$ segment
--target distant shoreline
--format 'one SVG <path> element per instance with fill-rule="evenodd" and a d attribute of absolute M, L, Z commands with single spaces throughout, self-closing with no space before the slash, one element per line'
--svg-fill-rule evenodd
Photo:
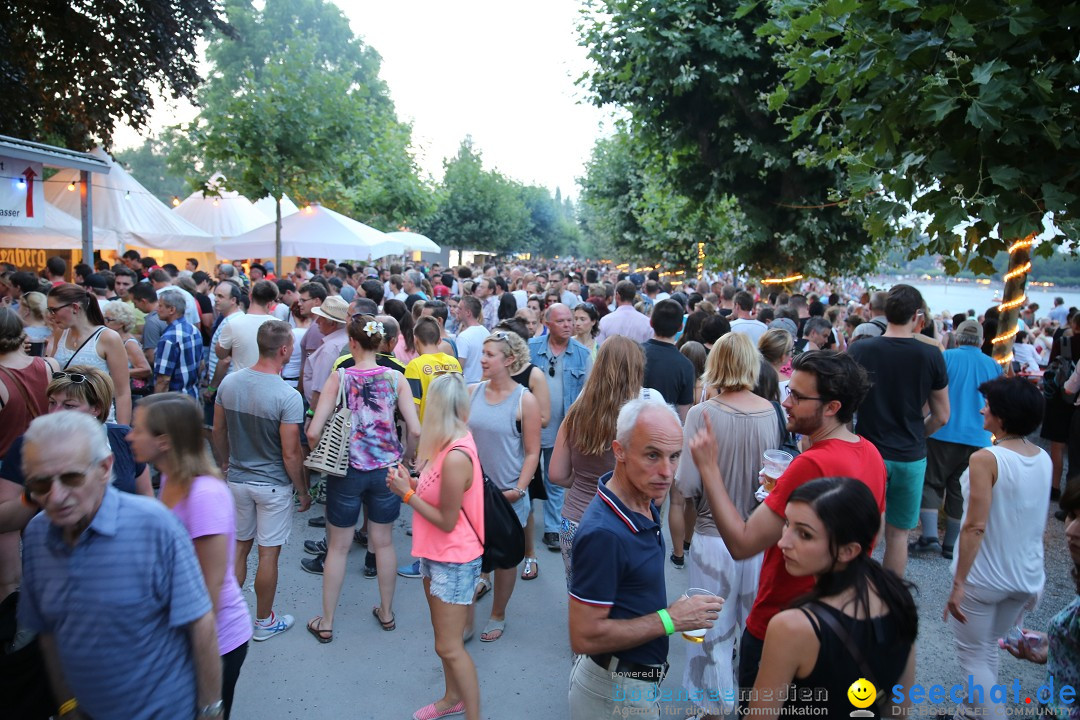
<path fill-rule="evenodd" d="M 1001 280 L 984 278 L 977 279 L 961 278 L 946 278 L 916 275 L 896 274 L 898 275 L 878 275 L 868 278 L 869 283 L 876 286 L 904 282 L 945 286 L 954 285 L 969 287 L 1004 288 L 1004 284 Z M 1045 284 L 1037 282 L 1030 282 L 1025 286 L 1028 288 L 1050 293 L 1058 291 L 1069 293 L 1080 291 L 1080 286 L 1052 284 Z"/>

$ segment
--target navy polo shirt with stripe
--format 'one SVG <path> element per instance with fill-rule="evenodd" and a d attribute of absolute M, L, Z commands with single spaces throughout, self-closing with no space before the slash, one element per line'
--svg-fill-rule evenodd
<path fill-rule="evenodd" d="M 610 608 L 611 619 L 631 619 L 651 614 L 667 606 L 664 566 L 665 552 L 658 509 L 650 502 L 651 518 L 632 511 L 606 486 L 612 476 L 610 472 L 599 479 L 597 493 L 585 510 L 573 541 L 572 560 L 572 580 L 569 592 L 572 599 L 591 606 Z M 620 660 L 659 666 L 666 661 L 668 652 L 668 637 L 662 636 L 636 647 L 616 652 Z"/>

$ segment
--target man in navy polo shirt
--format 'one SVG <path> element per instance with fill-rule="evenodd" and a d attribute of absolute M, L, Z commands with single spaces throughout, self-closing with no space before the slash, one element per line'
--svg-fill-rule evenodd
<path fill-rule="evenodd" d="M 616 459 L 615 470 L 600 479 L 597 495 L 587 507 L 573 542 L 569 613 L 571 649 L 579 655 L 572 670 L 569 696 L 571 720 L 604 717 L 631 711 L 636 717 L 661 717 L 655 689 L 667 671 L 668 636 L 675 632 L 713 627 L 724 600 L 709 596 L 684 597 L 667 607 L 664 565 L 665 552 L 656 503 L 662 502 L 671 486 L 682 449 L 682 431 L 677 414 L 667 406 L 635 398 L 620 410 L 612 449 Z"/>

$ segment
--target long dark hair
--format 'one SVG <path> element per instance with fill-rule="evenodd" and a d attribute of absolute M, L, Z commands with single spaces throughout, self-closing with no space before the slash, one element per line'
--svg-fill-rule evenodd
<path fill-rule="evenodd" d="M 841 546 L 851 543 L 858 543 L 863 550 L 841 570 L 832 569 L 819 577 L 814 589 L 791 604 L 795 607 L 841 594 L 850 588 L 854 590 L 853 604 L 866 618 L 870 618 L 870 589 L 876 592 L 897 624 L 901 639 L 914 643 L 918 629 L 918 614 L 910 590 L 913 586 L 879 564 L 869 553 L 880 525 L 880 513 L 874 496 L 864 483 L 848 477 L 829 477 L 813 480 L 797 488 L 789 497 L 788 503 L 800 502 L 808 504 L 820 518 L 828 534 L 830 551 L 835 565 Z"/>
<path fill-rule="evenodd" d="M 404 302 L 396 299 L 389 299 L 384 302 L 383 310 L 385 314 L 391 316 L 398 322 L 400 332 L 404 339 L 405 348 L 409 352 L 415 352 L 414 337 L 413 335 L 414 323 L 412 316 Z"/>
<path fill-rule="evenodd" d="M 88 320 L 92 326 L 105 326 L 104 318 L 96 298 L 93 294 L 81 287 L 70 283 L 63 283 L 52 287 L 47 296 L 55 298 L 61 303 L 77 304 L 82 308 Z"/>
<path fill-rule="evenodd" d="M 1065 490 L 1061 494 L 1059 501 L 1059 507 L 1068 514 L 1075 516 L 1080 516 L 1080 473 L 1068 479 Z M 1078 594 L 1080 594 L 1080 565 L 1074 563 L 1071 573 Z"/>

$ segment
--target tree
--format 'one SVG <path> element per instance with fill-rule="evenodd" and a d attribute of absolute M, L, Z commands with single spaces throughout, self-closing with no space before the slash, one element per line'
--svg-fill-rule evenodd
<path fill-rule="evenodd" d="M 433 214 L 422 226 L 425 233 L 439 243 L 460 250 L 471 248 L 501 253 L 521 249 L 526 246 L 531 220 L 530 212 L 522 198 L 521 187 L 494 170 L 484 170 L 480 152 L 474 148 L 471 138 L 466 138 L 460 145 L 458 155 L 444 162 L 444 179 L 438 191 L 439 201 Z"/>
<path fill-rule="evenodd" d="M 771 18 L 759 32 L 779 44 L 786 73 L 769 101 L 785 118 L 792 138 L 802 138 L 814 146 L 804 157 L 806 164 L 843 171 L 846 189 L 868 218 L 867 228 L 874 237 L 915 238 L 924 231 L 911 253 L 933 252 L 946 256 L 946 269 L 953 274 L 965 265 L 980 274 L 991 274 L 993 255 L 1012 247 L 1012 271 L 1023 269 L 1031 236 L 1048 229 L 1052 237 L 1034 249 L 1045 258 L 1067 237 L 1077 238 L 1080 189 L 1080 104 L 1078 67 L 1080 3 L 1039 0 L 965 0 L 950 4 L 919 3 L 915 0 L 833 0 L 823 3 L 777 0 L 769 3 Z M 1023 293 L 1023 271 L 1007 287 L 1001 325 L 1003 337 L 1012 331 Z M 995 352 L 1001 359 L 1008 355 L 1012 342 L 1006 338 Z M 744 11 L 756 15 L 760 8 L 748 4 Z"/>
<path fill-rule="evenodd" d="M 796 161 L 802 147 L 790 141 L 765 104 L 765 95 L 775 87 L 783 72 L 774 59 L 775 48 L 755 37 L 755 30 L 767 17 L 763 7 L 737 17 L 738 0 L 672 0 L 662 3 L 630 3 L 619 0 L 591 0 L 579 35 L 596 67 L 581 79 L 598 105 L 615 104 L 630 113 L 627 130 L 635 147 L 663 177 L 656 183 L 670 199 L 681 198 L 680 215 L 701 213 L 716 217 L 718 207 L 737 209 L 739 216 L 721 224 L 713 238 L 719 257 L 736 257 L 749 268 L 768 272 L 798 270 L 821 274 L 864 271 L 874 266 L 880 247 L 869 247 L 866 235 L 839 200 L 840 178 L 828 168 L 805 169 Z M 670 243 L 672 238 L 657 238 L 657 242 Z"/>
<path fill-rule="evenodd" d="M 0 111 L 0 127 L 4 133 L 20 137 L 46 139 L 85 151 L 99 141 L 108 148 L 117 121 L 123 119 L 138 130 L 145 127 L 154 106 L 154 90 L 167 91 L 174 97 L 192 97 L 200 81 L 196 68 L 196 41 L 212 27 L 225 34 L 231 33 L 214 0 L 114 0 L 108 3 L 68 2 L 61 0 L 1 0 L 0 11 L 4 27 L 0 37 L 0 93 L 5 98 Z"/>
<path fill-rule="evenodd" d="M 113 153 L 114 159 L 125 167 L 149 192 L 163 202 L 170 203 L 174 196 L 179 196 L 187 189 L 186 173 L 176 172 L 170 164 L 168 151 L 164 140 L 148 138 L 140 145 L 134 148 Z"/>

